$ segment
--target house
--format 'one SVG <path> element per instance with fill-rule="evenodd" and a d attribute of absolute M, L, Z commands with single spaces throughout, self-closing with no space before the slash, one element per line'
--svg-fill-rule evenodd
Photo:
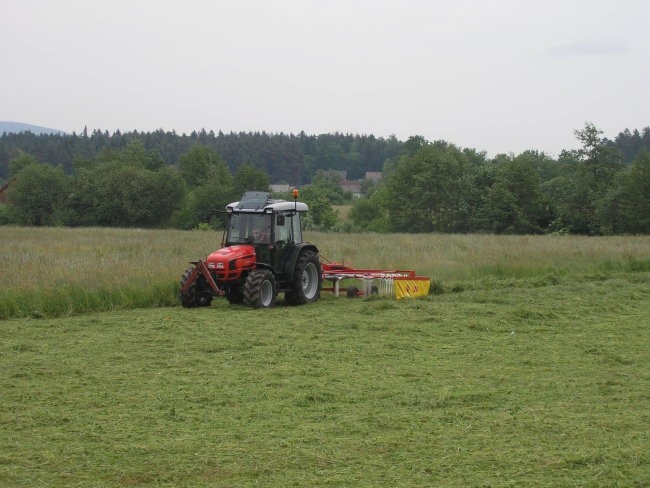
<path fill-rule="evenodd" d="M 374 182 L 379 182 L 382 178 L 382 172 L 366 172 L 365 177 L 366 180 L 370 180 Z"/>
<path fill-rule="evenodd" d="M 351 193 L 353 198 L 359 198 L 362 196 L 361 185 L 362 180 L 358 180 L 354 181 L 341 181 L 340 186 L 343 191 Z"/>
<path fill-rule="evenodd" d="M 271 184 L 270 186 L 270 190 L 275 193 L 290 193 L 293 188 L 291 185 L 287 184 Z"/>
<path fill-rule="evenodd" d="M 362 189 L 362 185 L 364 181 L 368 181 L 377 182 L 381 180 L 382 176 L 382 172 L 366 172 L 365 179 L 355 180 L 350 181 L 346 180 L 342 180 L 339 184 L 343 191 L 348 192 L 352 194 L 353 198 L 359 198 L 363 196 Z"/>

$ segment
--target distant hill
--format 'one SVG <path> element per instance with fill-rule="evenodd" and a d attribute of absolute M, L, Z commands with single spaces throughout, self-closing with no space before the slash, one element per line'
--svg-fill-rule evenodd
<path fill-rule="evenodd" d="M 17 122 L 4 121 L 0 121 L 0 134 L 5 133 L 11 133 L 30 132 L 36 135 L 45 134 L 65 134 L 65 132 L 60 130 L 54 129 L 28 124 Z"/>

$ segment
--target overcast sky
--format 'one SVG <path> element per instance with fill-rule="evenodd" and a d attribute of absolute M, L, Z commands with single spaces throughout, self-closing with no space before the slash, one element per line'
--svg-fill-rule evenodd
<path fill-rule="evenodd" d="M 29 123 L 69 131 L 94 130 L 174 130 L 188 133 L 193 130 L 256 131 L 317 134 L 331 132 L 395 136 L 403 141 L 413 134 L 485 151 L 490 155 L 536 149 L 556 156 L 561 150 L 578 147 L 573 132 L 591 121 L 612 139 L 622 130 L 650 126 L 650 1 L 646 0 L 515 0 L 357 0 L 232 0 L 228 1 L 168 0 L 0 0 L 0 120 Z"/>

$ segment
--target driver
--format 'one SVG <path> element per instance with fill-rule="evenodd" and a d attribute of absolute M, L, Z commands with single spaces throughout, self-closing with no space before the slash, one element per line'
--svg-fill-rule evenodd
<path fill-rule="evenodd" d="M 260 222 L 259 222 L 253 232 L 253 237 L 254 241 L 260 243 L 264 243 L 269 242 L 271 233 L 271 227 L 270 222 L 265 220 Z"/>

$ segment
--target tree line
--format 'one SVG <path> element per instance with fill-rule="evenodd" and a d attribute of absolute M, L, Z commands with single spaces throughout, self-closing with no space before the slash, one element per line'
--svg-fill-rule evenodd
<path fill-rule="evenodd" d="M 225 135 L 201 132 L 184 137 L 161 132 L 107 135 L 98 131 L 71 136 L 3 135 L 0 139 L 0 165 L 5 161 L 5 181 L 13 177 L 8 193 L 10 205 L 0 205 L 0 223 L 36 225 L 172 227 L 222 226 L 224 205 L 239 198 L 245 190 L 268 190 L 270 181 L 293 183 L 302 188 L 301 198 L 311 206 L 306 226 L 324 230 L 390 232 L 574 233 L 591 235 L 650 232 L 650 129 L 621 132 L 614 141 L 607 140 L 593 124 L 587 124 L 575 133 L 581 149 L 563 152 L 555 159 L 535 150 L 487 158 L 486 153 L 416 136 L 405 141 L 338 134 L 319 136 L 247 133 Z M 351 200 L 329 169 L 344 169 L 355 179 L 370 171 L 383 171 L 384 178 L 378 183 L 364 182 L 362 198 Z M 348 221 L 339 222 L 333 204 L 352 203 Z M 62 140 L 65 156 L 54 157 Z M 53 159 L 43 159 L 42 153 L 51 149 Z M 161 150 L 166 139 L 168 152 Z M 217 140 L 223 152 L 216 151 Z"/>
<path fill-rule="evenodd" d="M 628 165 L 623 159 L 621 152 L 607 143 L 593 124 L 587 124 L 584 129 L 574 132 L 582 148 L 571 151 L 563 151 L 557 161 L 538 151 L 526 151 L 518 155 L 501 155 L 491 160 L 472 150 L 462 149 L 443 141 L 429 142 L 421 138 L 411 138 L 407 143 L 406 154 L 388 169 L 386 179 L 366 201 L 357 203 L 350 214 L 353 222 L 371 229 L 399 232 L 485 232 L 503 234 L 573 233 L 590 235 L 650 233 L 650 152 L 642 148 Z"/>
<path fill-rule="evenodd" d="M 121 151 L 133 140 L 140 140 L 147 150 L 155 151 L 163 162 L 169 165 L 176 165 L 181 155 L 197 144 L 208 147 L 221 156 L 233 174 L 240 165 L 252 165 L 265 170 L 273 183 L 306 184 L 320 170 L 346 170 L 350 180 L 362 178 L 367 171 L 381 171 L 386 160 L 396 158 L 402 154 L 404 143 L 393 136 L 384 138 L 371 135 L 333 134 L 308 135 L 303 132 L 296 134 L 271 134 L 264 132 L 215 133 L 211 131 L 194 131 L 190 135 L 160 130 L 149 132 L 132 131 L 123 133 L 84 129 L 80 134 L 45 134 L 37 135 L 30 132 L 0 134 L 0 182 L 9 178 L 9 162 L 25 152 L 39 161 L 62 167 L 65 174 L 72 174 L 74 161 L 78 159 L 93 159 L 99 157 L 104 150 Z M 631 163 L 643 148 L 650 150 L 650 128 L 646 127 L 643 131 L 625 129 L 612 140 L 603 138 L 603 144 L 618 151 L 623 162 Z"/>
<path fill-rule="evenodd" d="M 0 180 L 9 177 L 9 162 L 22 153 L 30 154 L 38 160 L 62 167 L 65 174 L 72 174 L 75 159 L 96 159 L 106 150 L 115 151 L 124 150 L 131 141 L 137 140 L 142 142 L 147 150 L 155 151 L 163 162 L 169 165 L 176 165 L 182 155 L 197 145 L 205 146 L 219 154 L 233 174 L 241 165 L 252 165 L 265 171 L 273 183 L 283 183 L 298 185 L 309 183 L 317 171 L 331 169 L 346 170 L 350 179 L 360 179 L 369 171 L 381 171 L 384 161 L 400 155 L 403 143 L 394 136 L 384 138 L 371 135 L 333 134 L 308 135 L 303 132 L 296 134 L 271 134 L 264 132 L 215 133 L 211 131 L 195 131 L 188 135 L 162 131 L 144 132 L 133 131 L 124 133 L 95 130 L 90 133 L 86 129 L 80 134 L 49 134 L 36 135 L 29 132 L 2 134 L 0 138 Z"/>

